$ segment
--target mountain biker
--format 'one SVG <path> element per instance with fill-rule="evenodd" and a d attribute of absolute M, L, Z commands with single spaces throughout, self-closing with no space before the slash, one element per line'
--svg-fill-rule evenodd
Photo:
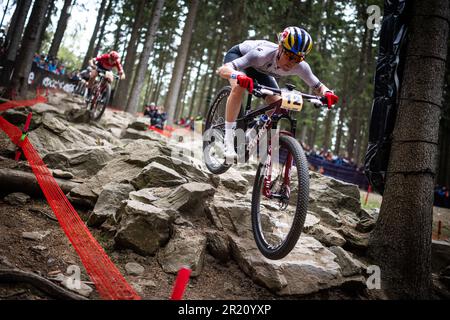
<path fill-rule="evenodd" d="M 288 27 L 278 35 L 278 45 L 265 40 L 247 40 L 231 48 L 224 57 L 224 65 L 217 70 L 219 76 L 230 81 L 232 88 L 227 101 L 226 110 L 224 153 L 226 159 L 233 159 L 237 157 L 234 147 L 234 130 L 236 126 L 236 120 L 240 110 L 243 92 L 247 90 L 252 93 L 254 85 L 253 81 L 257 79 L 258 83 L 266 86 L 278 88 L 276 79 L 283 76 L 296 75 L 305 81 L 309 87 L 313 89 L 314 93 L 326 97 L 329 108 L 338 102 L 338 97 L 315 76 L 305 59 L 312 49 L 312 38 L 303 28 L 295 27 Z M 268 96 L 265 101 L 270 104 L 278 101 L 281 97 Z"/>
<path fill-rule="evenodd" d="M 90 90 L 94 84 L 96 77 L 98 73 L 97 69 L 111 71 L 114 67 L 118 69 L 118 74 L 121 80 L 125 80 L 125 74 L 122 66 L 120 60 L 119 54 L 115 50 L 110 52 L 99 56 L 90 60 L 89 61 L 89 66 L 91 69 L 89 77 L 88 86 L 89 93 L 90 95 Z"/>

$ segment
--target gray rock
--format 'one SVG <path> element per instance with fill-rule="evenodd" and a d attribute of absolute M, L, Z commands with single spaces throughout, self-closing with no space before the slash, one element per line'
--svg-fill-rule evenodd
<path fill-rule="evenodd" d="M 143 274 L 145 270 L 143 266 L 137 263 L 133 262 L 130 262 L 125 265 L 125 269 L 128 274 L 134 276 L 139 276 Z"/>
<path fill-rule="evenodd" d="M 146 188 L 138 191 L 134 191 L 129 193 L 129 199 L 139 201 L 148 204 L 150 204 L 159 199 L 160 198 L 155 195 L 155 188 Z"/>
<path fill-rule="evenodd" d="M 335 213 L 331 209 L 317 205 L 313 207 L 315 208 L 311 208 L 311 212 L 319 217 L 320 217 L 321 221 L 333 227 L 340 227 L 342 223 L 340 217 Z"/>
<path fill-rule="evenodd" d="M 38 245 L 37 246 L 33 246 L 30 248 L 34 251 L 39 252 L 43 252 L 47 250 L 48 248 L 44 246 Z"/>
<path fill-rule="evenodd" d="M 353 258 L 351 254 L 347 252 L 343 249 L 342 248 L 337 246 L 333 246 L 328 249 L 335 254 L 337 258 L 336 261 L 340 266 L 342 270 L 342 275 L 346 277 L 349 276 L 358 275 L 356 274 L 361 274 L 362 270 L 362 266 L 357 260 Z"/>
<path fill-rule="evenodd" d="M 346 240 L 346 244 L 351 247 L 358 250 L 363 250 L 367 249 L 369 240 L 369 234 L 363 233 L 361 233 L 348 226 L 344 225 L 337 230 L 345 239 Z"/>
<path fill-rule="evenodd" d="M 112 218 L 113 220 L 117 222 L 116 212 L 120 209 L 123 200 L 127 200 L 129 196 L 130 192 L 134 191 L 133 185 L 129 184 L 119 184 L 113 182 L 105 185 L 101 193 L 100 194 L 93 211 L 89 217 L 87 221 L 87 225 L 93 227 L 97 227 L 104 223 L 108 218 Z"/>
<path fill-rule="evenodd" d="M 128 155 L 127 162 L 133 164 L 144 167 L 151 163 L 155 157 L 161 156 L 166 154 L 170 154 L 170 150 L 166 147 L 162 141 L 154 141 L 138 139 L 126 144 L 124 148 L 122 153 Z"/>
<path fill-rule="evenodd" d="M 337 232 L 320 224 L 318 224 L 307 230 L 305 230 L 305 232 L 312 236 L 323 244 L 327 246 L 339 246 L 339 247 L 343 246 L 346 242 L 346 240 Z"/>
<path fill-rule="evenodd" d="M 131 139 L 135 140 L 139 139 L 143 139 L 157 141 L 162 139 L 154 133 L 150 131 L 144 131 L 136 130 L 131 128 L 127 128 L 124 134 L 121 138 L 124 139 Z"/>
<path fill-rule="evenodd" d="M 8 258 L 4 256 L 0 256 L 0 266 L 2 266 L 2 265 L 10 268 L 14 268 L 14 265 L 10 262 Z"/>
<path fill-rule="evenodd" d="M 230 248 L 228 236 L 222 232 L 210 230 L 206 232 L 207 242 L 207 249 L 210 254 L 221 262 L 225 262 L 229 261 L 231 257 L 230 252 Z"/>
<path fill-rule="evenodd" d="M 31 232 L 23 232 L 22 235 L 23 238 L 29 240 L 37 241 L 41 241 L 50 234 L 50 231 L 46 230 L 48 231 L 44 231 L 38 232 L 39 231 Z"/>
<path fill-rule="evenodd" d="M 71 190 L 69 194 L 69 198 L 73 203 L 91 207 L 93 208 L 104 186 L 111 182 L 122 183 L 130 183 L 131 180 L 139 175 L 142 170 L 142 167 L 127 163 L 124 159 L 119 157 L 119 158 L 111 160 L 107 165 L 94 176 L 82 184 Z"/>
<path fill-rule="evenodd" d="M 155 202 L 155 205 L 162 207 L 170 208 L 177 210 L 181 213 L 189 215 L 195 215 L 197 216 L 205 214 L 205 201 L 213 197 L 215 190 L 211 185 L 202 183 L 192 182 L 191 183 L 187 183 L 180 186 L 171 193 L 170 195 Z"/>
<path fill-rule="evenodd" d="M 17 206 L 20 205 L 24 205 L 29 202 L 31 198 L 26 194 L 18 192 L 19 193 L 12 193 L 8 195 L 4 198 L 4 201 L 11 205 Z"/>
<path fill-rule="evenodd" d="M 74 178 L 74 176 L 71 172 L 65 171 L 59 169 L 56 169 L 52 170 L 52 173 L 55 178 L 58 178 L 65 179 L 69 180 Z"/>
<path fill-rule="evenodd" d="M 97 144 L 97 140 L 83 133 L 63 120 L 49 117 L 52 115 L 46 115 L 42 125 L 35 130 L 30 132 L 28 137 L 30 141 L 43 158 L 47 153 L 72 149 L 81 149 L 98 145 Z M 108 141 L 101 141 L 101 144 L 105 146 L 112 146 Z"/>
<path fill-rule="evenodd" d="M 211 220 L 217 228 L 229 231 L 242 237 L 252 237 L 250 210 L 248 204 L 234 201 L 215 200 L 213 204 L 210 211 Z"/>
<path fill-rule="evenodd" d="M 220 178 L 207 172 L 202 168 L 201 164 L 197 163 L 194 158 L 185 158 L 184 161 L 179 159 L 175 159 L 171 157 L 167 156 L 163 156 L 159 155 L 154 157 L 149 160 L 152 162 L 156 162 L 161 164 L 169 168 L 174 170 L 182 176 L 186 178 L 191 182 L 210 183 L 214 185 L 214 186 L 218 186 Z"/>
<path fill-rule="evenodd" d="M 157 287 L 156 283 L 152 280 L 147 279 L 143 279 L 139 281 L 138 284 L 144 287 L 156 288 Z"/>
<path fill-rule="evenodd" d="M 262 256 L 256 247 L 254 240 L 248 239 L 244 239 L 234 236 L 230 236 L 233 256 L 242 270 L 257 283 L 262 285 L 279 295 L 299 295 L 310 294 L 321 290 L 340 286 L 348 280 L 342 276 L 340 267 L 335 261 L 336 256 L 316 240 L 314 238 L 302 235 L 299 240 L 296 246 L 290 254 L 281 260 L 269 260 Z"/>
<path fill-rule="evenodd" d="M 433 272 L 439 272 L 446 267 L 450 265 L 450 243 L 445 241 L 433 240 L 432 239 L 431 254 L 431 258 L 432 268 Z"/>
<path fill-rule="evenodd" d="M 106 164 L 114 158 L 114 152 L 111 147 L 99 147 L 93 146 L 79 149 L 73 149 L 51 152 L 44 156 L 43 160 L 49 168 L 55 169 L 59 169 L 64 171 L 68 171 L 78 178 L 89 178 L 93 176 L 106 166 Z"/>
<path fill-rule="evenodd" d="M 351 197 L 355 199 L 360 199 L 360 193 L 359 189 L 357 185 L 352 184 L 332 178 L 332 177 L 322 175 L 317 179 L 315 181 L 320 184 L 324 184 L 333 189 L 340 192 L 345 195 L 349 197 Z"/>
<path fill-rule="evenodd" d="M 139 131 L 147 131 L 150 124 L 150 119 L 148 118 L 138 118 L 127 126 L 130 128 Z"/>
<path fill-rule="evenodd" d="M 157 257 L 158 257 L 158 261 L 162 268 L 166 273 L 177 273 L 181 268 L 186 267 L 192 270 L 191 276 L 194 277 L 198 276 L 202 271 L 206 246 L 206 237 L 196 229 L 175 227 L 173 238 L 169 242 L 166 247 L 159 251 Z"/>
<path fill-rule="evenodd" d="M 311 180 L 310 189 L 309 210 L 315 212 L 319 210 L 319 207 L 331 209 L 334 212 L 340 212 L 343 210 L 347 210 L 354 213 L 356 215 L 358 214 L 361 208 L 361 204 L 359 198 L 354 198 L 346 195 L 336 190 L 331 188 L 325 184 L 321 183 L 317 181 Z"/>
<path fill-rule="evenodd" d="M 175 171 L 158 163 L 154 162 L 148 165 L 140 172 L 138 176 L 131 181 L 137 190 L 144 188 L 153 187 L 171 187 L 180 185 L 187 182 L 187 180 Z"/>
<path fill-rule="evenodd" d="M 223 186 L 234 191 L 236 191 L 241 193 L 245 193 L 247 191 L 248 185 L 248 181 L 235 169 L 234 168 L 230 168 L 230 169 L 219 177 L 221 178 L 220 182 Z"/>
<path fill-rule="evenodd" d="M 48 104 L 43 103 L 39 103 L 33 106 L 33 113 L 39 114 L 55 113 L 56 114 L 62 115 L 64 114 L 64 110 L 60 108 L 57 108 Z M 33 115 L 34 118 L 34 114 Z"/>
<path fill-rule="evenodd" d="M 121 211 L 121 219 L 117 233 L 114 238 L 116 246 L 123 248 L 129 248 L 141 255 L 153 255 L 158 249 L 166 244 L 169 240 L 171 233 L 173 218 L 173 214 L 167 213 L 163 210 L 154 206 L 133 200 L 127 200 L 125 205 Z"/>

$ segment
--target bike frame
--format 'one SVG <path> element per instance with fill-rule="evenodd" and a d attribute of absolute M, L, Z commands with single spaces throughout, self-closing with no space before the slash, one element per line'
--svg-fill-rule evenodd
<path fill-rule="evenodd" d="M 280 130 L 280 135 L 287 135 L 293 137 L 295 137 L 296 132 L 297 120 L 292 118 L 289 113 L 289 110 L 282 109 L 282 98 L 275 102 L 266 106 L 263 106 L 252 111 L 251 108 L 252 98 L 255 94 L 249 94 L 244 111 L 244 116 L 236 120 L 237 124 L 237 128 L 244 130 L 246 132 L 248 123 L 258 116 L 265 114 L 270 111 L 273 110 L 269 117 L 269 119 L 260 130 L 270 132 L 271 129 L 278 127 L 278 124 L 281 119 L 287 119 L 290 124 L 290 131 L 284 130 Z M 267 154 L 267 158 L 265 164 L 265 171 L 263 187 L 263 195 L 269 199 L 276 198 L 283 200 L 285 196 L 272 193 L 271 188 L 272 166 L 272 150 L 271 139 L 268 139 Z M 286 161 L 285 173 L 283 182 L 283 186 L 288 189 L 286 191 L 289 197 L 290 191 L 289 185 L 290 181 L 290 173 L 292 166 L 292 155 L 288 154 Z M 281 94 L 281 90 L 277 88 L 272 88 L 260 85 L 255 85 L 256 90 L 253 92 L 259 92 L 256 96 L 261 98 L 268 95 L 267 93 L 271 92 L 277 94 Z M 324 104 L 323 98 L 301 93 L 302 97 L 311 101 L 319 101 Z M 259 138 L 259 133 L 248 144 L 256 143 Z M 211 129 L 215 129 L 225 124 L 223 123 L 212 126 Z M 294 86 L 288 85 L 288 90 L 294 90 Z"/>

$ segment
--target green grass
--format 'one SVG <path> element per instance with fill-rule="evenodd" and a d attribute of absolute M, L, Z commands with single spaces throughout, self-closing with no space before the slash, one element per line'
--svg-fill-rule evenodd
<path fill-rule="evenodd" d="M 365 194 L 362 194 L 360 199 L 362 208 L 368 210 L 378 208 L 380 208 L 381 204 L 378 200 L 371 198 L 370 194 L 369 197 L 367 204 L 365 204 L 365 200 L 366 196 Z"/>

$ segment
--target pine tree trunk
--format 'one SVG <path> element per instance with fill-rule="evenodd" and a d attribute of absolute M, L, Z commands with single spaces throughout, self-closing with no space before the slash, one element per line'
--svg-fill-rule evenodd
<path fill-rule="evenodd" d="M 127 111 L 133 114 L 137 111 L 140 93 L 144 84 L 145 74 L 148 68 L 149 63 L 148 63 L 151 53 L 153 49 L 153 45 L 155 38 L 156 32 L 158 28 L 162 11 L 164 4 L 164 0 L 157 0 L 154 7 L 152 16 L 151 21 L 147 33 L 143 50 L 140 59 L 136 74 L 131 91 L 130 96 L 127 107 Z"/>
<path fill-rule="evenodd" d="M 166 62 L 167 56 L 166 52 L 161 52 L 160 55 L 158 67 L 158 72 L 156 80 L 155 79 L 156 83 L 151 93 L 150 99 L 150 103 L 153 102 L 157 104 L 156 98 L 159 94 L 159 89 L 162 82 L 163 73 L 164 73 L 167 61 Z"/>
<path fill-rule="evenodd" d="M 93 53 L 95 44 L 100 26 L 101 21 L 102 21 L 105 8 L 107 0 L 102 0 L 98 13 L 96 23 L 90 40 L 87 52 L 83 61 L 82 68 L 85 69 L 88 65 L 89 60 L 93 58 L 94 58 Z"/>
<path fill-rule="evenodd" d="M 170 83 L 168 95 L 165 103 L 168 117 L 167 121 L 170 125 L 173 123 L 176 111 L 177 101 L 181 87 L 183 77 L 183 73 L 187 59 L 188 51 L 191 40 L 192 34 L 192 30 L 195 22 L 199 1 L 200 0 L 192 0 L 190 4 L 189 12 L 187 17 L 182 36 L 183 42 L 181 43 L 175 63 L 174 72 Z"/>
<path fill-rule="evenodd" d="M 49 50 L 48 56 L 55 58 L 57 57 L 60 46 L 71 14 L 71 9 L 72 1 L 74 0 L 65 0 L 64 3 L 58 23 L 57 28 L 54 35 L 51 46 Z"/>
<path fill-rule="evenodd" d="M 116 29 L 114 33 L 114 41 L 113 48 L 114 50 L 118 50 L 120 44 L 121 32 L 122 34 L 122 29 L 124 22 L 124 17 L 125 16 L 121 15 L 120 16 Z"/>
<path fill-rule="evenodd" d="M 189 81 L 192 68 L 191 69 L 190 62 L 186 63 L 185 69 L 183 73 L 184 75 L 178 97 L 177 102 L 174 120 L 177 120 L 184 115 L 185 99 L 187 88 L 189 85 Z"/>
<path fill-rule="evenodd" d="M 201 69 L 203 65 L 204 60 L 203 59 L 203 51 L 202 53 L 200 63 L 197 69 L 196 79 L 195 80 L 193 94 L 191 99 L 190 112 L 189 116 L 197 116 L 199 111 L 199 104 L 196 104 L 195 101 L 197 95 L 198 87 L 200 81 L 201 75 L 200 77 L 201 71 Z"/>
<path fill-rule="evenodd" d="M 20 95 L 24 95 L 28 84 L 28 77 L 31 70 L 33 57 L 37 46 L 38 37 L 40 33 L 46 11 L 48 7 L 49 0 L 41 0 L 35 2 L 22 40 L 20 53 L 15 63 L 15 66 L 10 88 L 12 92 L 16 92 Z"/>
<path fill-rule="evenodd" d="M 17 19 L 13 27 L 11 26 L 8 31 L 7 42 L 8 40 L 7 61 L 15 61 L 17 56 L 18 49 L 22 36 L 23 31 L 25 26 L 26 19 L 31 6 L 32 0 L 19 0 L 14 14 L 15 16 L 17 11 Z"/>
<path fill-rule="evenodd" d="M 385 190 L 379 218 L 370 239 L 369 255 L 378 264 L 381 270 L 382 287 L 392 298 L 417 299 L 430 299 L 432 281 L 431 276 L 431 245 L 434 179 L 436 172 L 438 133 L 438 124 L 441 114 L 442 98 L 449 29 L 450 10 L 448 0 L 413 1 L 413 11 L 412 20 L 408 29 L 409 37 L 397 118 L 394 131 Z"/>
<path fill-rule="evenodd" d="M 219 41 L 216 51 L 214 62 L 213 66 L 211 70 L 212 75 L 210 80 L 206 98 L 207 103 L 205 104 L 209 105 L 213 99 L 215 84 L 216 77 L 219 77 L 216 75 L 216 71 L 221 63 L 221 61 L 224 39 L 224 35 L 222 34 Z"/>
<path fill-rule="evenodd" d="M 125 71 L 127 75 L 127 81 L 120 81 L 114 98 L 113 105 L 117 108 L 121 110 L 125 110 L 126 108 L 130 86 L 133 76 L 133 71 L 137 53 L 137 49 L 139 42 L 140 30 L 143 23 L 144 14 L 146 2 L 145 0 L 139 0 L 137 4 L 131 35 L 126 54 L 125 61 L 123 65 Z"/>
<path fill-rule="evenodd" d="M 98 56 L 99 52 L 100 52 L 101 46 L 104 40 L 104 35 L 106 26 L 112 13 L 112 8 L 113 4 L 117 1 L 113 0 L 109 0 L 108 5 L 105 11 L 105 16 L 104 14 L 103 20 L 97 39 L 97 43 L 94 49 L 93 56 Z"/>
<path fill-rule="evenodd" d="M 37 50 L 35 50 L 39 53 L 41 50 L 42 44 L 44 40 L 45 36 L 45 32 L 46 30 L 49 26 L 51 22 L 52 15 L 55 8 L 55 1 L 57 0 L 51 0 L 46 14 L 42 29 L 41 30 L 38 42 Z"/>

